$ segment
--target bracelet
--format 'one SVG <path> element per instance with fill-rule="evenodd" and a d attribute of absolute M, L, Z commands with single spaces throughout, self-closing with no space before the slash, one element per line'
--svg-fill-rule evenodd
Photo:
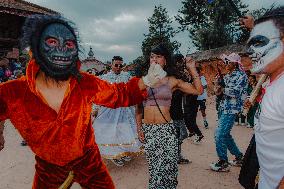
<path fill-rule="evenodd" d="M 198 76 L 193 76 L 192 79 L 196 79 L 200 77 Z"/>

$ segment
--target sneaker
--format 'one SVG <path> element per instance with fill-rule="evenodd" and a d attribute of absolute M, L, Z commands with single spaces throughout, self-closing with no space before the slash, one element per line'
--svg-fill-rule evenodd
<path fill-rule="evenodd" d="M 229 161 L 229 164 L 233 166 L 240 167 L 242 166 L 243 161 L 243 157 L 239 157 L 241 158 L 236 158 L 233 160 Z"/>
<path fill-rule="evenodd" d="M 111 160 L 116 166 L 120 167 L 124 166 L 124 162 L 120 159 L 111 159 Z"/>
<path fill-rule="evenodd" d="M 245 123 L 241 123 L 241 126 L 247 126 L 247 124 Z"/>
<path fill-rule="evenodd" d="M 239 124 L 240 123 L 236 122 L 235 121 L 234 126 L 238 126 Z"/>
<path fill-rule="evenodd" d="M 24 139 L 21 143 L 21 146 L 27 146 L 27 143 Z"/>
<path fill-rule="evenodd" d="M 208 125 L 209 126 L 207 121 L 205 119 L 204 121 L 204 125 L 205 129 L 208 129 Z"/>
<path fill-rule="evenodd" d="M 183 157 L 184 156 L 180 156 L 180 158 L 178 160 L 178 164 L 188 164 L 192 163 L 192 161 Z"/>
<path fill-rule="evenodd" d="M 205 137 L 203 135 L 199 136 L 196 135 L 196 136 L 193 142 L 195 144 L 200 144 L 202 139 Z"/>
<path fill-rule="evenodd" d="M 227 162 L 224 160 L 220 160 L 216 163 L 214 163 L 210 164 L 211 171 L 212 170 L 218 172 L 229 172 L 230 170 L 230 168 L 228 162 Z"/>
<path fill-rule="evenodd" d="M 248 128 L 252 128 L 254 127 L 248 124 L 246 127 Z"/>
<path fill-rule="evenodd" d="M 126 162 L 128 162 L 132 160 L 133 159 L 129 156 L 125 156 L 120 159 Z"/>

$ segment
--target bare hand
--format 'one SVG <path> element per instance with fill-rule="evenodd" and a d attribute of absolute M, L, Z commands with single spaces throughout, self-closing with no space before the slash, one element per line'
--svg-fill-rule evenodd
<path fill-rule="evenodd" d="M 248 15 L 244 17 L 239 19 L 239 20 L 241 27 L 248 28 L 246 29 L 252 30 L 252 29 L 254 26 L 254 18 L 250 15 Z"/>
<path fill-rule="evenodd" d="M 216 95 L 221 95 L 223 92 L 223 87 L 222 87 L 219 85 L 215 86 L 215 89 L 214 90 Z"/>
<path fill-rule="evenodd" d="M 244 103 L 244 109 L 248 109 L 246 110 L 251 109 L 249 108 L 253 105 L 252 104 L 249 100 L 250 99 L 246 99 Z"/>
<path fill-rule="evenodd" d="M 186 64 L 186 68 L 191 69 L 192 68 L 196 68 L 196 64 L 195 60 L 191 59 L 193 58 L 188 56 L 185 58 Z"/>
<path fill-rule="evenodd" d="M 284 189 L 284 177 L 283 177 L 279 184 L 278 189 Z"/>
<path fill-rule="evenodd" d="M 4 133 L 0 134 L 0 151 L 4 148 L 5 140 L 3 134 Z"/>
<path fill-rule="evenodd" d="M 138 137 L 140 142 L 143 143 L 145 142 L 145 137 L 143 131 L 139 130 L 141 131 L 138 131 Z"/>

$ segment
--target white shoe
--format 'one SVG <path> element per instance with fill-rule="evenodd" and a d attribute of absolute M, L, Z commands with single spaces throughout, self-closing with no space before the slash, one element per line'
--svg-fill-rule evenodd
<path fill-rule="evenodd" d="M 201 136 L 195 135 L 195 139 L 194 139 L 193 143 L 199 145 L 197 144 L 201 144 L 201 142 L 204 137 L 202 134 Z"/>
<path fill-rule="evenodd" d="M 211 171 L 212 170 L 218 172 L 229 172 L 230 170 L 229 164 L 227 162 L 223 162 L 219 160 L 218 162 L 210 164 Z"/>
<path fill-rule="evenodd" d="M 132 160 L 133 159 L 129 156 L 125 156 L 120 159 L 126 162 L 128 162 Z"/>
<path fill-rule="evenodd" d="M 120 167 L 124 166 L 124 162 L 120 159 L 111 159 L 111 160 L 116 166 Z"/>

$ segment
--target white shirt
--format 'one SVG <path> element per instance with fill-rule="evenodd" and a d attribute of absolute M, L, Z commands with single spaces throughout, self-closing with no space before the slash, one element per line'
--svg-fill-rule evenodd
<path fill-rule="evenodd" d="M 207 89 L 204 89 L 204 90 L 203 94 L 199 95 L 197 99 L 198 100 L 202 100 L 207 99 Z M 200 79 L 203 87 L 207 86 L 207 84 L 206 80 L 204 76 L 201 76 Z"/>
<path fill-rule="evenodd" d="M 276 188 L 284 175 L 284 74 L 281 77 L 271 83 L 270 85 L 266 87 L 266 91 L 261 104 L 261 111 L 255 127 L 256 149 L 260 166 L 260 172 L 259 189 L 276 189 Z"/>

